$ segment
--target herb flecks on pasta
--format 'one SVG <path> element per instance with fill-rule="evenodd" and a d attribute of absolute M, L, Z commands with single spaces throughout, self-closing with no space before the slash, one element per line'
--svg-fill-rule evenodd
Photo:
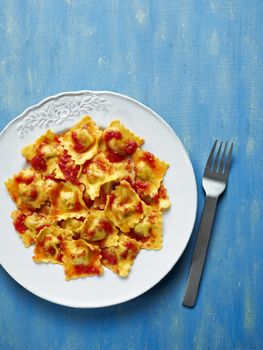
<path fill-rule="evenodd" d="M 163 180 L 169 165 L 151 153 L 142 149 L 144 140 L 125 127 L 119 120 L 114 120 L 104 130 L 97 125 L 91 117 L 86 116 L 63 134 L 56 134 L 49 129 L 33 143 L 23 148 L 22 153 L 28 163 L 28 167 L 7 180 L 5 185 L 17 208 L 11 215 L 14 226 L 25 247 L 34 246 L 33 260 L 37 263 L 49 263 L 63 265 L 66 280 L 103 275 L 105 267 L 121 277 L 127 277 L 137 256 L 142 249 L 155 250 L 161 249 L 163 240 L 162 223 L 162 214 L 171 204 Z"/>

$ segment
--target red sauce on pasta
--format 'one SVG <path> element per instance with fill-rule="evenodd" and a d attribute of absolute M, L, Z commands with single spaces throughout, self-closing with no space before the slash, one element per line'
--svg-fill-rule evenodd
<path fill-rule="evenodd" d="M 127 155 L 132 155 L 134 153 L 138 146 L 136 142 L 132 140 L 128 141 L 125 145 L 124 150 Z"/>
<path fill-rule="evenodd" d="M 25 233 L 26 229 L 27 231 L 27 226 L 26 228 L 25 223 L 26 215 L 22 214 L 19 214 L 14 223 L 14 226 L 16 230 L 17 231 L 21 234 Z"/>
<path fill-rule="evenodd" d="M 59 166 L 67 181 L 69 181 L 73 183 L 77 183 L 77 178 L 80 168 L 80 166 L 75 164 L 74 162 L 69 155 L 65 152 L 64 153 L 61 157 L 60 157 L 58 162 Z"/>
<path fill-rule="evenodd" d="M 49 246 L 46 250 L 49 255 L 54 256 L 56 252 L 56 250 L 53 246 Z"/>
<path fill-rule="evenodd" d="M 85 152 L 88 148 L 77 136 L 77 134 L 75 131 L 71 133 L 71 135 L 73 142 L 73 148 L 76 152 L 81 153 Z"/>
<path fill-rule="evenodd" d="M 126 244 L 125 242 L 125 247 L 126 247 L 125 251 L 121 254 L 121 256 L 123 259 L 127 259 L 129 252 L 130 251 L 135 252 L 133 253 L 137 253 L 137 250 L 135 245 L 131 242 L 127 242 Z"/>
<path fill-rule="evenodd" d="M 30 176 L 31 177 L 26 178 L 21 175 L 19 175 L 15 177 L 17 183 L 24 183 L 28 185 L 32 183 L 34 181 L 35 177 L 34 175 Z"/>
<path fill-rule="evenodd" d="M 141 181 L 137 180 L 139 181 L 135 181 L 133 185 L 134 189 L 137 191 L 143 192 L 144 191 L 148 188 L 148 183 L 146 182 Z"/>
<path fill-rule="evenodd" d="M 120 154 L 117 152 L 110 149 L 108 149 L 107 152 L 107 157 L 110 162 L 114 163 L 123 161 L 127 156 L 127 155 Z"/>
<path fill-rule="evenodd" d="M 118 131 L 110 130 L 106 132 L 104 136 L 105 141 L 108 142 L 112 139 L 118 139 L 118 140 L 122 139 L 122 134 Z"/>
<path fill-rule="evenodd" d="M 33 168 L 37 170 L 40 170 L 45 171 L 47 168 L 46 161 L 44 157 L 40 152 L 39 154 L 38 154 L 34 157 L 32 158 L 31 163 Z"/>
<path fill-rule="evenodd" d="M 108 171 L 106 164 L 100 159 L 95 159 L 94 162 L 100 170 L 104 171 L 103 172 L 107 173 L 107 169 Z"/>
<path fill-rule="evenodd" d="M 132 229 L 131 229 L 128 235 L 132 238 L 138 240 L 142 242 L 146 241 L 149 238 L 142 235 L 141 234 L 136 232 Z"/>
<path fill-rule="evenodd" d="M 107 260 L 111 265 L 116 265 L 117 263 L 117 259 L 116 255 L 115 255 L 107 250 L 108 249 L 102 249 L 101 254 L 103 259 Z"/>
<path fill-rule="evenodd" d="M 112 225 L 109 221 L 105 220 L 101 220 L 100 223 L 100 225 L 104 231 L 108 234 L 111 234 L 113 231 L 113 229 Z"/>
<path fill-rule="evenodd" d="M 100 272 L 99 271 L 96 267 L 88 265 L 75 265 L 74 267 L 74 271 L 77 275 L 92 274 L 92 275 L 95 274 L 99 275 Z"/>
<path fill-rule="evenodd" d="M 81 173 L 86 174 L 87 172 L 87 170 L 90 164 L 91 164 L 91 160 L 87 160 L 82 166 Z"/>
<path fill-rule="evenodd" d="M 145 152 L 145 153 L 141 159 L 147 163 L 148 163 L 149 166 L 153 168 L 155 167 L 155 159 L 154 155 L 149 152 Z"/>
<path fill-rule="evenodd" d="M 136 211 L 138 214 L 142 214 L 143 212 L 143 208 L 141 200 L 140 203 L 139 201 L 136 207 Z"/>
<path fill-rule="evenodd" d="M 112 206 L 116 197 L 114 194 L 111 194 L 109 197 L 109 207 L 112 208 Z"/>
<path fill-rule="evenodd" d="M 35 228 L 35 229 L 38 234 L 44 227 L 49 226 L 50 225 L 41 225 Z"/>
<path fill-rule="evenodd" d="M 35 200 L 37 199 L 38 195 L 38 191 L 34 189 L 30 192 L 30 199 L 34 201 Z"/>

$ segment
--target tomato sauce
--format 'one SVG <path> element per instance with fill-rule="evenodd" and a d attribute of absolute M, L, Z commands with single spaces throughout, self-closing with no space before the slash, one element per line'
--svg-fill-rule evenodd
<path fill-rule="evenodd" d="M 49 246 L 46 250 L 46 251 L 49 255 L 54 256 L 56 252 L 56 250 L 53 246 Z"/>
<path fill-rule="evenodd" d="M 92 161 L 91 160 L 87 160 L 82 166 L 81 174 L 82 172 L 82 174 L 86 174 L 87 172 L 87 170 Z"/>
<path fill-rule="evenodd" d="M 139 201 L 136 207 L 136 211 L 138 214 L 142 214 L 143 212 L 143 208 L 141 200 L 140 203 Z"/>
<path fill-rule="evenodd" d="M 81 275 L 88 274 L 95 275 L 93 274 L 99 275 L 100 272 L 99 271 L 96 267 L 88 265 L 75 265 L 74 267 L 74 271 L 77 275 Z"/>
<path fill-rule="evenodd" d="M 109 208 L 112 208 L 112 206 L 116 197 L 114 194 L 111 194 L 109 197 Z"/>
<path fill-rule="evenodd" d="M 161 198 L 163 199 L 166 199 L 167 197 L 167 192 L 166 188 L 162 185 L 161 185 L 157 193 L 153 198 L 153 199 L 157 204 L 158 202 Z"/>
<path fill-rule="evenodd" d="M 50 225 L 41 225 L 35 228 L 35 229 L 38 234 L 44 227 L 48 227 Z"/>
<path fill-rule="evenodd" d="M 132 155 L 136 150 L 138 146 L 136 142 L 132 140 L 128 141 L 125 145 L 124 150 L 127 155 Z"/>
<path fill-rule="evenodd" d="M 30 197 L 32 201 L 36 200 L 38 196 L 38 191 L 34 189 L 30 192 Z"/>
<path fill-rule="evenodd" d="M 75 204 L 73 210 L 75 211 L 79 211 L 83 209 L 83 208 L 79 200 L 77 199 L 75 202 Z"/>
<path fill-rule="evenodd" d="M 59 262 L 62 262 L 63 254 L 64 253 L 60 252 L 57 257 L 57 261 Z"/>
<path fill-rule="evenodd" d="M 139 241 L 144 242 L 149 238 L 147 237 L 146 237 L 136 232 L 132 229 L 131 229 L 128 235 L 132 238 Z"/>
<path fill-rule="evenodd" d="M 50 199 L 51 203 L 55 209 L 57 207 L 58 201 L 60 194 L 60 193 L 63 188 L 64 184 L 62 183 L 58 183 L 56 187 L 52 189 L 52 191 L 50 193 Z"/>
<path fill-rule="evenodd" d="M 118 139 L 118 140 L 122 139 L 122 134 L 118 131 L 110 130 L 106 132 L 104 136 L 104 138 L 107 144 L 110 140 L 114 139 Z"/>
<path fill-rule="evenodd" d="M 148 183 L 146 182 L 141 181 L 137 180 L 139 181 L 135 181 L 133 185 L 134 189 L 137 191 L 141 192 L 145 191 L 148 187 Z"/>
<path fill-rule="evenodd" d="M 155 168 L 155 156 L 149 152 L 144 152 L 144 154 L 141 159 L 147 163 L 151 168 Z"/>
<path fill-rule="evenodd" d="M 73 142 L 73 148 L 76 152 L 81 153 L 85 152 L 88 148 L 77 136 L 77 133 L 76 132 L 72 132 L 71 135 Z"/>
<path fill-rule="evenodd" d="M 127 259 L 129 252 L 130 251 L 135 252 L 133 253 L 137 253 L 137 250 L 135 245 L 131 242 L 127 242 L 125 245 L 126 249 L 121 255 L 121 256 L 123 259 Z"/>
<path fill-rule="evenodd" d="M 101 254 L 103 259 L 107 260 L 109 264 L 114 265 L 118 264 L 117 263 L 117 259 L 116 255 L 115 255 L 107 250 L 107 247 L 106 249 L 102 249 Z"/>
<path fill-rule="evenodd" d="M 100 225 L 104 231 L 108 234 L 112 234 L 113 230 L 112 224 L 109 221 L 105 220 L 101 220 L 100 223 Z"/>
<path fill-rule="evenodd" d="M 40 153 L 39 153 L 34 157 L 32 158 L 31 163 L 33 168 L 37 170 L 45 171 L 47 168 L 46 160 L 45 160 L 44 156 Z"/>
<path fill-rule="evenodd" d="M 35 177 L 34 175 L 31 176 L 27 178 L 25 178 L 21 175 L 19 175 L 15 177 L 16 182 L 19 183 L 24 183 L 28 185 L 32 183 L 34 181 Z"/>
<path fill-rule="evenodd" d="M 50 180 L 57 181 L 57 179 L 56 179 L 54 174 L 51 174 L 47 175 L 43 178 L 45 178 L 45 180 Z"/>
<path fill-rule="evenodd" d="M 17 231 L 21 234 L 25 233 L 26 229 L 27 231 L 27 226 L 26 228 L 25 223 L 26 215 L 22 214 L 19 214 L 14 223 L 14 226 L 16 230 Z"/>
<path fill-rule="evenodd" d="M 77 178 L 80 168 L 80 166 L 75 164 L 74 162 L 69 155 L 68 155 L 65 151 L 63 155 L 59 157 L 59 161 L 58 162 L 59 166 L 67 181 L 69 181 L 73 183 L 77 183 Z"/>
<path fill-rule="evenodd" d="M 106 165 L 103 161 L 99 159 L 95 159 L 94 162 L 100 170 L 101 170 L 106 173 L 107 173 L 107 169 L 108 170 Z"/>
<path fill-rule="evenodd" d="M 115 163 L 123 161 L 127 156 L 126 154 L 124 155 L 125 154 L 120 154 L 117 152 L 110 149 L 108 149 L 107 152 L 107 158 L 111 163 Z"/>

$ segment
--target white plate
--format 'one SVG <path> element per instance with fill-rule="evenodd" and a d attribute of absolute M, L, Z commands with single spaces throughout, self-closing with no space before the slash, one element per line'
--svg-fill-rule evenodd
<path fill-rule="evenodd" d="M 93 308 L 112 305 L 127 301 L 136 297 L 147 291 L 161 280 L 173 267 L 183 252 L 189 240 L 195 220 L 197 204 L 197 194 L 195 177 L 191 163 L 181 142 L 174 132 L 163 119 L 147 107 L 132 99 L 122 95 L 111 92 L 101 92 L 82 91 L 65 93 L 50 97 L 30 108 L 11 122 L 2 132 L 0 136 L 1 169 L 0 176 L 0 261 L 5 270 L 21 285 L 36 295 L 50 301 L 67 306 L 82 308 L 87 307 Z M 33 253 L 33 248 L 25 248 L 14 229 L 9 215 L 15 207 L 4 186 L 4 181 L 26 165 L 24 160 L 20 153 L 21 148 L 34 140 L 49 128 L 57 132 L 64 130 L 88 113 L 101 127 L 105 127 L 113 119 L 118 118 L 129 128 L 137 134 L 145 139 L 144 149 L 148 150 L 169 163 L 170 167 L 165 177 L 165 181 L 172 204 L 171 208 L 164 215 L 164 235 L 163 248 L 159 251 L 142 251 L 138 256 L 127 279 L 122 279 L 106 269 L 102 277 L 85 278 L 72 281 L 65 281 L 62 267 L 57 265 L 34 263 L 32 259 Z"/>

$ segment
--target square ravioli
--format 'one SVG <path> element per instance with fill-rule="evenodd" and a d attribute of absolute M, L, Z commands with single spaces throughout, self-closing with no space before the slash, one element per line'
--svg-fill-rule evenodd
<path fill-rule="evenodd" d="M 24 244 L 26 248 L 36 243 L 36 238 L 38 234 L 45 226 L 49 226 L 51 224 L 50 217 L 40 212 L 32 212 L 24 213 L 19 210 L 15 210 L 11 215 L 13 222 L 13 224 Z"/>
<path fill-rule="evenodd" d="M 80 234 L 78 229 L 82 226 L 85 219 L 83 217 L 79 218 L 68 218 L 59 222 L 58 223 L 59 226 L 64 229 L 67 230 L 71 231 L 73 240 L 74 239 L 80 239 Z"/>
<path fill-rule="evenodd" d="M 98 151 L 98 147 L 102 132 L 97 126 L 93 120 L 89 116 L 85 116 L 82 120 L 75 125 L 67 132 L 60 138 L 61 143 L 76 164 L 80 165 L 85 163 L 85 162 L 93 157 Z"/>
<path fill-rule="evenodd" d="M 71 241 L 64 241 L 63 250 L 64 254 L 62 259 L 63 261 L 65 274 L 67 280 L 74 279 L 82 277 L 91 276 L 98 276 L 103 274 L 103 269 L 101 265 L 101 258 L 100 249 L 95 247 L 91 247 L 88 243 L 81 239 L 77 240 Z"/>
<path fill-rule="evenodd" d="M 36 239 L 36 243 L 35 244 L 33 260 L 38 263 L 47 263 L 62 264 L 63 252 L 63 240 L 71 237 L 71 232 L 63 229 L 57 226 L 53 226 L 47 227 L 46 225 L 39 233 Z"/>
<path fill-rule="evenodd" d="M 117 183 L 113 181 L 112 182 L 106 183 L 101 186 L 99 196 L 95 198 L 95 200 L 90 204 L 92 204 L 92 208 L 97 209 L 104 210 L 106 205 L 107 197 L 112 191 L 115 187 L 116 187 Z"/>
<path fill-rule="evenodd" d="M 142 192 L 144 195 L 148 195 L 152 197 L 157 194 L 162 181 L 165 174 L 169 166 L 168 164 L 158 158 L 154 155 L 149 152 L 139 149 L 138 148 L 134 154 L 133 154 L 132 158 L 135 164 L 136 172 L 136 180 L 134 186 L 138 192 Z"/>
<path fill-rule="evenodd" d="M 144 142 L 144 139 L 141 138 L 133 133 L 122 125 L 119 120 L 113 120 L 109 126 L 104 130 L 100 144 L 100 150 L 105 153 L 110 162 L 118 162 L 122 161 L 133 154 L 137 148 L 141 146 Z"/>
<path fill-rule="evenodd" d="M 106 248 L 102 248 L 101 252 L 102 258 L 102 264 L 111 270 L 115 273 L 122 277 L 127 277 L 133 264 L 135 259 L 141 248 L 141 243 L 122 234 L 119 239 L 118 245 L 114 247 Z"/>
<path fill-rule="evenodd" d="M 166 210 L 171 206 L 171 202 L 168 196 L 167 191 L 167 190 L 163 184 L 162 183 L 158 190 L 158 193 L 151 197 L 148 195 L 146 195 L 142 192 L 139 193 L 140 198 L 149 206 L 153 209 L 157 210 L 158 211 L 162 210 Z"/>
<path fill-rule="evenodd" d="M 100 247 L 104 247 L 115 246 L 117 243 L 119 238 L 118 234 L 119 230 L 115 226 L 107 217 L 103 211 L 97 210 L 91 210 L 84 222 L 82 226 L 80 226 L 77 230 L 80 234 L 81 238 L 85 240 L 91 244 L 96 245 Z"/>
<path fill-rule="evenodd" d="M 38 138 L 34 143 L 27 146 L 22 149 L 22 154 L 35 170 L 43 172 L 41 174 L 49 175 L 54 173 L 57 168 L 57 158 L 58 150 L 60 143 L 58 136 L 49 129 L 45 134 Z"/>
<path fill-rule="evenodd" d="M 50 215 L 54 219 L 59 221 L 64 220 L 68 218 L 75 218 L 86 217 L 88 210 L 83 200 L 83 194 L 81 188 L 69 182 L 54 182 L 53 185 L 49 191 L 48 194 L 51 205 Z"/>
<path fill-rule="evenodd" d="M 163 241 L 162 232 L 162 213 L 154 210 L 148 209 L 146 214 L 142 220 L 131 229 L 129 233 L 127 233 L 128 236 L 142 243 L 142 248 L 149 249 L 158 250 L 162 248 L 162 239 Z"/>
<path fill-rule="evenodd" d="M 114 164 L 110 163 L 106 158 L 103 153 L 98 154 L 82 168 L 81 174 L 79 177 L 79 181 L 84 184 L 86 188 L 86 192 L 89 196 L 92 201 L 99 196 L 101 186 L 109 182 L 119 179 L 122 174 L 125 170 L 118 167 Z"/>
<path fill-rule="evenodd" d="M 35 172 L 32 168 L 30 168 L 21 171 L 12 178 L 8 179 L 5 184 L 9 193 L 19 209 L 23 211 L 32 210 L 40 208 L 48 199 L 47 191 L 49 183 L 45 182 L 42 178 L 40 174 Z"/>
<path fill-rule="evenodd" d="M 120 185 L 115 188 L 107 198 L 105 212 L 107 216 L 121 231 L 125 232 L 129 232 L 132 227 L 142 219 L 146 210 L 147 206 L 145 204 L 140 198 L 136 192 L 127 181 L 121 181 Z"/>

